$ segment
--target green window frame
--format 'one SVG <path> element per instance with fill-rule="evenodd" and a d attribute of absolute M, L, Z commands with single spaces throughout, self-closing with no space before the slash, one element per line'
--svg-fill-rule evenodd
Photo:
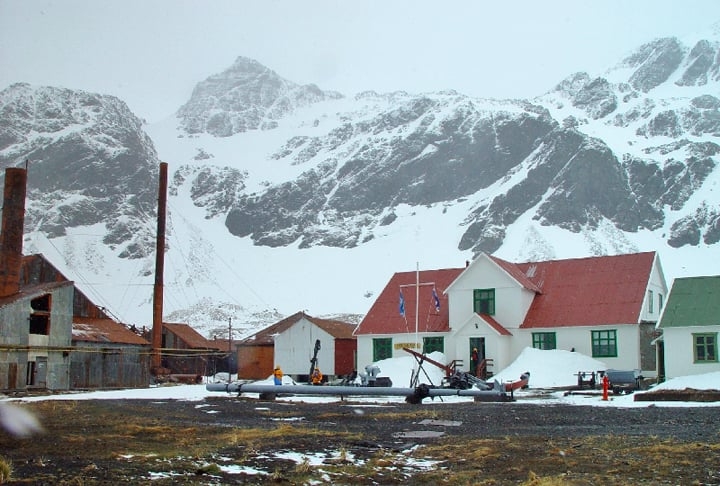
<path fill-rule="evenodd" d="M 423 337 L 423 353 L 428 354 L 432 352 L 437 351 L 444 353 L 444 337 Z"/>
<path fill-rule="evenodd" d="M 386 359 L 392 358 L 393 353 L 392 342 L 392 338 L 373 338 L 373 363 L 381 360 Z"/>
<path fill-rule="evenodd" d="M 556 332 L 532 332 L 532 347 L 536 349 L 547 350 L 553 350 L 557 349 L 556 340 Z"/>
<path fill-rule="evenodd" d="M 617 330 L 602 330 L 600 331 L 591 331 L 592 357 L 618 357 L 617 348 Z"/>
<path fill-rule="evenodd" d="M 696 334 L 692 334 L 694 354 L 694 363 L 714 363 L 718 362 L 717 347 L 717 333 L 700 333 Z"/>
<path fill-rule="evenodd" d="M 473 309 L 475 313 L 493 315 L 495 314 L 495 288 L 490 289 L 475 289 L 473 293 Z"/>

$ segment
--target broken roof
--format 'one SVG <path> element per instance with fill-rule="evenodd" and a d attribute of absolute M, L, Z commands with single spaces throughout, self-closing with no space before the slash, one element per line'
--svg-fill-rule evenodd
<path fill-rule="evenodd" d="M 179 338 L 191 349 L 216 349 L 216 346 L 214 345 L 189 325 L 182 323 L 163 323 L 164 328 L 176 335 Z"/>
<path fill-rule="evenodd" d="M 72 341 L 107 343 L 145 345 L 149 345 L 149 342 L 123 325 L 110 319 L 98 319 L 78 317 L 74 317 L 72 329 Z"/>

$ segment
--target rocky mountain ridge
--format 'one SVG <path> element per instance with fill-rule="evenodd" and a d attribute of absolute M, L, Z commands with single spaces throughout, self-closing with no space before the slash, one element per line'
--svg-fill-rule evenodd
<path fill-rule="evenodd" d="M 220 298 L 212 289 L 198 290 L 224 271 L 207 259 L 210 245 L 222 240 L 253 243 L 253 248 L 287 249 L 301 255 L 324 248 L 349 252 L 375 245 L 392 247 L 392 238 L 406 221 L 432 213 L 452 232 L 444 234 L 445 246 L 463 256 L 486 252 L 515 260 L 563 257 L 553 234 L 578 235 L 588 245 L 583 254 L 660 249 L 669 254 L 680 249 L 714 248 L 720 238 L 720 205 L 716 196 L 720 142 L 720 43 L 715 36 L 685 47 L 677 38 L 659 39 L 640 47 L 601 77 L 578 72 L 559 82 L 555 90 L 531 100 L 489 100 L 472 98 L 451 90 L 425 94 L 363 92 L 351 98 L 287 80 L 253 60 L 240 57 L 230 68 L 199 83 L 190 99 L 164 127 L 145 126 L 116 98 L 69 90 L 13 85 L 0 93 L 0 163 L 4 167 L 30 160 L 28 229 L 65 244 L 67 273 L 78 267 L 88 274 L 109 266 L 109 259 L 143 261 L 134 275 L 147 279 L 152 270 L 158 153 L 172 161 L 170 198 L 187 209 L 170 206 L 171 230 L 180 236 L 184 224 L 196 247 L 192 252 L 169 245 L 169 256 L 181 251 L 188 268 L 174 283 L 197 294 L 190 304 L 167 310 L 174 320 L 193 319 L 209 334 L 222 335 L 227 317 L 250 321 L 247 307 L 217 304 Z M 75 251 L 68 231 L 102 225 L 100 242 L 114 255 L 91 262 L 70 262 Z M 273 303 L 262 302 L 257 314 L 271 318 L 297 311 L 297 307 L 278 312 Z M 225 234 L 202 234 L 207 225 L 223 226 Z M 374 285 L 383 286 L 391 269 L 383 269 Z M 342 308 L 325 307 L 323 313 L 353 312 Z M 140 308 L 150 304 L 146 295 L 133 304 Z M 639 242 L 641 237 L 655 241 L 650 249 Z M 438 219 L 416 225 L 438 225 Z M 290 290 L 278 283 L 281 294 Z"/>

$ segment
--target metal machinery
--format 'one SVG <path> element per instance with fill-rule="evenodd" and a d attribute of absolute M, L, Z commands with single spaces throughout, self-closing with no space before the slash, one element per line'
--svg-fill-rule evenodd
<path fill-rule="evenodd" d="M 485 401 L 504 402 L 513 400 L 512 391 L 528 385 L 529 373 L 524 373 L 518 381 L 502 385 L 496 381 L 489 383 L 468 373 L 462 373 L 435 361 L 422 354 L 404 348 L 418 360 L 420 367 L 411 382 L 413 386 L 407 388 L 387 386 L 371 386 L 369 379 L 366 386 L 340 386 L 274 385 L 247 383 L 215 383 L 206 385 L 207 391 L 234 393 L 259 393 L 261 397 L 271 399 L 278 395 L 330 395 L 342 397 L 357 396 L 397 396 L 404 397 L 408 403 L 419 404 L 427 397 L 461 396 L 474 397 L 476 401 Z M 440 387 L 430 384 L 417 384 L 418 378 L 423 362 L 428 362 L 446 371 L 446 378 Z M 319 349 L 319 341 L 315 343 L 315 360 Z M 317 362 L 311 360 L 312 370 Z"/>

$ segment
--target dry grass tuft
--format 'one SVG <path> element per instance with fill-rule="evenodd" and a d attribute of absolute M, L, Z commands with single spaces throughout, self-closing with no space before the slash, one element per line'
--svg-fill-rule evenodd
<path fill-rule="evenodd" d="M 3 484 L 11 480 L 12 472 L 12 466 L 11 462 L 4 457 L 0 455 L 0 484 Z"/>

